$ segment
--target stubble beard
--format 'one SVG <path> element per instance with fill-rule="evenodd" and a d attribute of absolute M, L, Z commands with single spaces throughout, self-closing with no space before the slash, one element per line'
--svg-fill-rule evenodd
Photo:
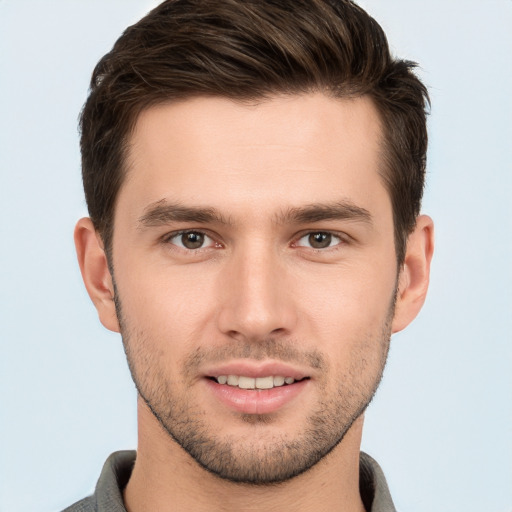
<path fill-rule="evenodd" d="M 380 332 L 369 335 L 358 346 L 358 353 L 352 357 L 353 363 L 345 374 L 335 376 L 337 387 L 335 393 L 323 393 L 327 386 L 325 381 L 316 381 L 323 399 L 307 418 L 301 432 L 291 439 L 283 433 L 271 434 L 264 428 L 276 420 L 275 415 L 241 415 L 240 419 L 246 423 L 251 433 L 242 439 L 213 431 L 206 414 L 197 404 L 188 402 L 186 393 L 177 394 L 172 378 L 183 384 L 205 360 L 245 357 L 255 359 L 273 358 L 286 361 L 308 363 L 328 373 L 329 364 L 319 351 L 300 353 L 291 340 L 270 339 L 248 345 L 237 344 L 223 349 L 214 355 L 212 350 L 196 351 L 184 365 L 183 375 L 171 376 L 167 374 L 145 333 L 131 328 L 123 316 L 121 302 L 116 290 L 115 297 L 116 309 L 125 351 L 133 380 L 140 396 L 168 435 L 205 470 L 227 481 L 253 485 L 269 485 L 284 482 L 310 469 L 330 453 L 342 440 L 354 422 L 365 410 L 373 398 L 382 377 L 388 353 L 395 302 L 394 296 Z"/>

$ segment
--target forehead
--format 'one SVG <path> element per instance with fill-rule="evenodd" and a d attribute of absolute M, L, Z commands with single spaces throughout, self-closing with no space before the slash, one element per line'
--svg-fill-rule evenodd
<path fill-rule="evenodd" d="M 127 175 L 119 197 L 119 202 L 136 210 L 162 199 L 230 210 L 234 214 L 239 210 L 255 208 L 262 214 L 268 208 L 274 216 L 277 208 L 296 207 L 306 203 L 334 202 L 345 199 L 368 206 L 380 196 L 385 203 L 387 197 L 379 171 L 380 161 L 381 127 L 377 111 L 370 98 L 336 99 L 319 94 L 274 97 L 254 104 L 236 102 L 223 98 L 204 97 L 151 107 L 139 116 L 130 140 L 127 162 Z"/>

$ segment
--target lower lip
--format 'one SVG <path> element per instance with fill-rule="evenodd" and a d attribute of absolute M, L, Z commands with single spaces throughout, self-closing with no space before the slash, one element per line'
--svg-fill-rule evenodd
<path fill-rule="evenodd" d="M 287 385 L 264 390 L 247 390 L 236 387 L 218 383 L 210 379 L 205 379 L 207 386 L 217 399 L 235 411 L 247 414 L 269 414 L 277 411 L 296 398 L 302 392 L 308 384 L 309 380 L 307 379 Z"/>

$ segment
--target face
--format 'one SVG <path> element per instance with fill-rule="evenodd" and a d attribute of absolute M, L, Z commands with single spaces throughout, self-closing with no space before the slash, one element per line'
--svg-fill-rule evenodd
<path fill-rule="evenodd" d="M 150 108 L 139 117 L 129 148 L 127 177 L 118 195 L 114 222 L 113 259 L 117 313 L 132 374 L 142 399 L 168 433 L 170 442 L 179 444 L 203 467 L 227 480 L 257 483 L 280 482 L 307 470 L 336 446 L 370 401 L 381 378 L 389 343 L 397 281 L 391 202 L 379 174 L 381 129 L 376 111 L 369 99 L 337 100 L 318 94 L 272 98 L 251 106 L 217 98 L 201 98 Z"/>

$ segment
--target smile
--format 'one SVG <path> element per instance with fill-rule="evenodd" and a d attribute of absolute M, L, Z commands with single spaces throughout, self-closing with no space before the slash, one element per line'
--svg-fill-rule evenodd
<path fill-rule="evenodd" d="M 240 389 L 251 390 L 257 389 L 262 390 L 271 389 L 275 387 L 279 387 L 292 384 L 297 381 L 293 377 L 273 376 L 259 377 L 255 378 L 241 375 L 222 375 L 214 378 L 220 384 L 235 387 Z"/>
<path fill-rule="evenodd" d="M 212 396 L 230 409 L 245 414 L 268 414 L 276 412 L 288 404 L 292 403 L 298 395 L 303 395 L 310 386 L 312 380 L 308 377 L 301 377 L 297 375 L 297 379 L 280 375 L 273 375 L 262 377 L 252 377 L 244 375 L 221 375 L 217 377 L 210 377 L 203 380 Z M 273 384 L 275 378 L 278 384 Z"/>

